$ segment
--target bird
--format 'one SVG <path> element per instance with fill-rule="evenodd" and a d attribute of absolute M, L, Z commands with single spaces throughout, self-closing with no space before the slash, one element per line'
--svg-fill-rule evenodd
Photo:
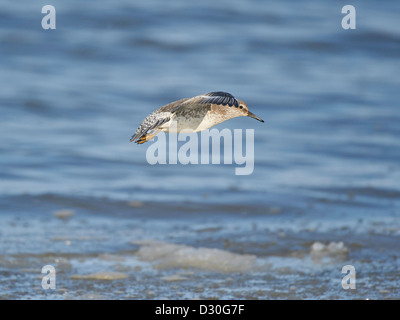
<path fill-rule="evenodd" d="M 247 116 L 255 119 L 261 122 L 265 122 L 263 120 L 248 110 L 247 104 L 241 100 L 235 98 L 232 94 L 221 91 L 216 91 L 203 94 L 190 98 L 184 98 L 170 103 L 157 109 L 146 117 L 131 138 L 129 142 L 134 142 L 138 144 L 142 144 L 154 138 L 160 132 L 169 132 L 178 133 L 184 130 L 191 132 L 197 132 L 208 129 L 218 124 L 230 119 L 242 116 Z M 177 122 L 173 125 L 174 120 Z"/>

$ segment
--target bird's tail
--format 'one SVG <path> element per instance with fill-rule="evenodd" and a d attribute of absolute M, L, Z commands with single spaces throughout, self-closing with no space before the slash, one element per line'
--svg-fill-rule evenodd
<path fill-rule="evenodd" d="M 153 130 L 151 133 L 147 134 L 143 134 L 137 137 L 135 136 L 131 138 L 130 142 L 134 142 L 133 141 L 138 144 L 143 144 L 143 143 L 153 139 L 160 131 L 159 129 L 157 130 Z"/>
<path fill-rule="evenodd" d="M 148 139 L 148 135 L 142 135 L 142 136 L 138 138 L 138 139 L 134 142 L 138 144 L 142 144 L 148 141 L 149 140 L 151 139 Z M 131 138 L 131 142 L 133 141 Z"/>
<path fill-rule="evenodd" d="M 140 138 L 140 134 L 134 134 L 129 141 L 129 142 L 133 142 L 139 138 Z"/>

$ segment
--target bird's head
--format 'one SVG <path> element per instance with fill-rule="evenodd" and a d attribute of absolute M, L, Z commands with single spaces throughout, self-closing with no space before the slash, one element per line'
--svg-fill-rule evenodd
<path fill-rule="evenodd" d="M 240 114 L 240 116 L 247 116 L 255 119 L 261 122 L 264 122 L 264 120 L 263 120 L 251 112 L 250 112 L 246 103 L 240 100 L 238 100 L 239 104 L 238 107 L 233 106 L 238 109 L 237 110 Z"/>

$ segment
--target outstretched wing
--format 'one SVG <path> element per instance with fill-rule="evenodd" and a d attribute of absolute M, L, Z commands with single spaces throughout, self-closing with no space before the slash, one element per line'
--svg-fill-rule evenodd
<path fill-rule="evenodd" d="M 238 107 L 239 103 L 237 99 L 232 95 L 228 93 L 219 91 L 217 92 L 212 92 L 201 95 L 194 97 L 199 99 L 199 103 L 206 104 L 210 103 L 213 104 L 222 105 L 226 105 Z"/>
<path fill-rule="evenodd" d="M 191 108 L 200 107 L 203 105 L 211 104 L 220 105 L 227 105 L 232 106 L 239 107 L 239 102 L 234 96 L 229 93 L 220 91 L 216 92 L 211 92 L 199 95 L 189 99 L 178 105 L 171 112 L 176 112 L 183 107 L 184 109 Z"/>

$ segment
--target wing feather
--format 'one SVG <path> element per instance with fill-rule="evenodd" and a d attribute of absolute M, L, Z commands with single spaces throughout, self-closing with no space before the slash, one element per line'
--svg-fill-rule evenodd
<path fill-rule="evenodd" d="M 132 137 L 131 136 L 130 142 L 136 141 L 153 130 L 170 120 L 170 116 L 172 111 L 175 107 L 188 99 L 184 98 L 177 101 L 172 102 L 156 110 L 146 117 L 141 124 Z"/>
<path fill-rule="evenodd" d="M 237 99 L 232 95 L 228 93 L 220 91 L 216 92 L 212 92 L 201 95 L 200 96 L 199 103 L 206 104 L 210 103 L 220 105 L 226 105 L 239 107 L 239 103 Z"/>
<path fill-rule="evenodd" d="M 211 92 L 196 96 L 192 98 L 186 100 L 174 107 L 174 109 L 170 112 L 176 112 L 183 107 L 186 109 L 191 108 L 196 108 L 200 105 L 214 104 L 219 105 L 227 105 L 232 106 L 239 107 L 239 103 L 237 99 L 232 95 L 225 92 L 219 91 L 217 92 Z"/>
<path fill-rule="evenodd" d="M 157 118 L 152 114 L 146 118 L 141 125 L 137 130 L 135 134 L 131 137 L 130 142 L 136 141 L 146 134 L 150 133 L 158 127 L 167 122 L 170 120 L 170 117 Z"/>

